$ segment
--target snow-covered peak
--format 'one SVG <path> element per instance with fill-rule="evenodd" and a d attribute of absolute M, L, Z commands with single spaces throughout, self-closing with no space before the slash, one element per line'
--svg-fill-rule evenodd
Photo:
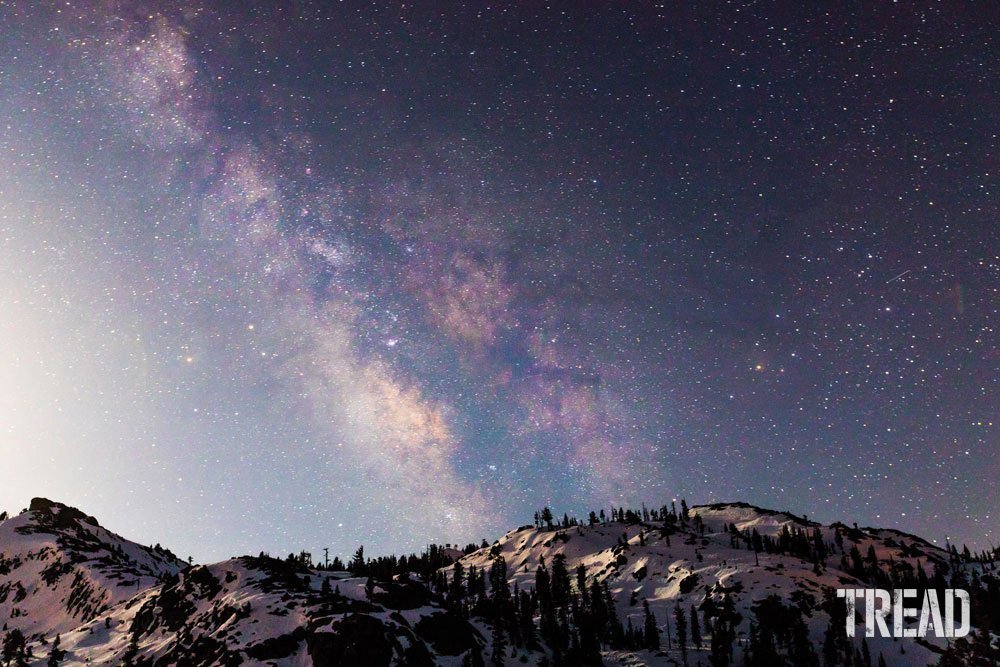
<path fill-rule="evenodd" d="M 741 502 L 731 502 L 694 506 L 689 511 L 690 516 L 699 516 L 709 528 L 719 532 L 725 524 L 736 525 L 738 530 L 751 530 L 755 528 L 762 534 L 776 535 L 783 526 L 797 526 L 802 528 L 820 525 L 788 512 L 781 512 L 763 508 Z"/>
<path fill-rule="evenodd" d="M 840 523 L 824 525 L 801 516 L 740 503 L 721 503 L 690 507 L 687 520 L 661 517 L 657 514 L 643 520 L 640 512 L 625 520 L 546 527 L 527 526 L 508 533 L 488 547 L 466 555 L 459 562 L 464 571 L 489 572 L 498 558 L 503 557 L 509 584 L 527 590 L 535 587 L 538 568 L 544 564 L 551 577 L 555 558 L 565 558 L 562 564 L 578 594 L 579 567 L 589 588 L 595 581 L 608 589 L 624 622 L 640 628 L 644 622 L 644 601 L 663 628 L 678 608 L 699 613 L 708 606 L 719 607 L 730 597 L 738 615 L 737 640 L 748 638 L 757 607 L 774 596 L 801 611 L 813 646 L 821 646 L 831 617 L 826 610 L 836 588 L 889 587 L 890 582 L 914 582 L 948 566 L 949 553 L 918 537 L 892 530 L 850 527 Z M 932 637 L 923 643 L 910 642 L 901 655 L 897 639 L 868 639 L 873 656 L 882 653 L 888 666 L 937 664 L 936 653 L 946 642 Z M 690 664 L 708 663 L 707 649 L 692 647 Z M 645 664 L 670 664 L 669 660 L 644 655 Z M 454 578 L 455 565 L 447 568 L 449 578 Z M 858 643 L 865 631 L 859 627 Z"/>
<path fill-rule="evenodd" d="M 0 523 L 0 619 L 17 619 L 16 625 L 27 635 L 44 635 L 67 630 L 91 619 L 108 608 L 154 585 L 163 578 L 178 573 L 185 565 L 169 552 L 136 544 L 101 527 L 97 520 L 75 508 L 42 498 L 34 498 L 29 509 Z"/>
<path fill-rule="evenodd" d="M 586 615 L 613 608 L 620 625 L 618 640 L 609 639 L 610 624 L 588 630 L 603 637 L 599 655 L 605 665 L 679 665 L 684 661 L 678 646 L 667 641 L 678 609 L 702 620 L 703 642 L 686 641 L 688 664 L 708 664 L 711 642 L 725 635 L 738 665 L 748 650 L 753 626 L 777 617 L 779 650 L 789 655 L 794 634 L 815 654 L 831 633 L 836 588 L 899 587 L 941 588 L 981 580 L 977 604 L 990 604 L 995 563 L 960 556 L 900 531 L 813 522 L 799 516 L 735 502 L 695 506 L 680 514 L 668 510 L 613 512 L 613 520 L 520 527 L 471 554 L 442 547 L 415 569 L 383 571 L 383 578 L 311 568 L 307 558 L 279 560 L 263 554 L 188 567 L 163 548 L 138 545 L 110 532 L 81 510 L 38 498 L 26 512 L 0 523 L 0 619 L 10 630 L 23 632 L 34 660 L 57 657 L 62 665 L 95 664 L 458 665 L 492 654 L 507 633 L 504 665 L 556 663 L 553 622 L 582 642 Z M 865 647 L 860 626 L 853 644 L 844 637 L 833 650 L 843 657 L 866 650 L 890 667 L 936 665 L 946 640 L 929 637 L 902 645 L 898 639 L 869 638 Z M 632 633 L 652 622 L 664 640 L 652 651 Z M 492 597 L 502 562 L 513 605 Z M 551 596 L 547 626 L 541 592 L 546 586 Z M 458 562 L 438 569 L 451 556 Z M 503 609 L 503 628 L 495 619 Z"/>

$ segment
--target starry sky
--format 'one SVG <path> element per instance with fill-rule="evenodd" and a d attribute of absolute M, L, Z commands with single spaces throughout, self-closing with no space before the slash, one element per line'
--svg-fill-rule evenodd
<path fill-rule="evenodd" d="M 1000 539 L 1000 228 L 998 138 L 1000 123 L 1000 12 L 986 4 L 873 3 L 844 8 L 788 2 L 649 3 L 79 2 L 0 1 L 0 508 L 17 511 L 38 494 L 80 506 L 119 533 L 207 561 L 256 551 L 404 552 L 435 542 L 492 540 L 545 504 L 572 515 L 607 506 L 740 500 L 823 519 L 886 526 L 984 548 Z"/>

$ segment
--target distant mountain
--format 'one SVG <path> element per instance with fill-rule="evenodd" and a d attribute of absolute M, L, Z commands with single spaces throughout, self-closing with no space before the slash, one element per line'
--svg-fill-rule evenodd
<path fill-rule="evenodd" d="M 262 554 L 191 567 L 163 548 L 140 546 L 108 531 L 78 509 L 37 498 L 23 514 L 0 522 L 0 616 L 5 664 L 208 665 L 522 665 L 707 665 L 848 665 L 1000 665 L 1000 650 L 991 644 L 1000 628 L 1000 586 L 994 553 L 977 556 L 935 546 L 918 537 L 896 531 L 820 524 L 796 516 L 737 503 L 652 510 L 613 510 L 610 516 L 554 521 L 546 509 L 532 525 L 509 532 L 491 545 L 460 550 L 436 548 L 420 556 L 352 560 L 348 572 L 313 567 L 307 555 L 278 559 Z M 860 624 L 852 641 L 844 633 L 843 601 L 834 597 L 835 588 L 970 588 L 976 632 L 964 640 L 867 638 Z M 679 608 L 684 616 L 683 649 L 678 645 Z"/>

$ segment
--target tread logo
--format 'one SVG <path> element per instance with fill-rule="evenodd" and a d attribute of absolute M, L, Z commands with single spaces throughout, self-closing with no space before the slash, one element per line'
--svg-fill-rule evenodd
<path fill-rule="evenodd" d="M 880 637 L 924 637 L 929 634 L 939 637 L 956 638 L 968 636 L 970 629 L 970 598 L 967 591 L 960 589 L 943 589 L 943 613 L 938 591 L 933 589 L 923 590 L 923 601 L 920 609 L 908 605 L 917 603 L 920 592 L 916 589 L 897 589 L 892 592 L 882 589 L 860 589 L 837 589 L 837 596 L 845 599 L 847 608 L 846 623 L 846 635 L 854 638 L 856 613 L 860 612 L 864 619 L 866 637 L 874 637 L 877 628 Z M 956 601 L 958 606 L 959 627 L 955 627 L 956 615 Z M 891 614 L 891 631 L 887 619 Z M 916 626 L 911 625 L 913 620 L 918 620 Z"/>

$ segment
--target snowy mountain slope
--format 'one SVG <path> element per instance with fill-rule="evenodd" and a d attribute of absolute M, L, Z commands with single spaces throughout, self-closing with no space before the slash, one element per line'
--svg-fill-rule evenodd
<path fill-rule="evenodd" d="M 90 661 L 99 664 L 178 665 L 239 664 L 318 665 L 459 664 L 456 655 L 483 641 L 468 623 L 441 607 L 423 585 L 406 581 L 384 582 L 376 586 L 370 599 L 366 598 L 365 578 L 339 578 L 268 557 L 246 557 L 189 569 L 62 637 L 61 647 L 68 665 Z M 329 579 L 329 589 L 322 580 Z"/>
<path fill-rule="evenodd" d="M 543 521 L 510 532 L 484 549 L 435 549 L 435 557 L 400 559 L 390 566 L 370 560 L 360 567 L 365 576 L 312 568 L 306 559 L 249 556 L 207 565 L 188 566 L 164 550 L 136 545 L 100 527 L 96 520 L 75 509 L 37 498 L 26 513 L 0 523 L 0 620 L 5 644 L 16 632 L 26 636 L 20 664 L 193 665 L 477 665 L 682 665 L 685 657 L 677 644 L 677 606 L 687 612 L 686 664 L 706 666 L 729 646 L 729 664 L 776 665 L 864 664 L 861 625 L 852 644 L 845 637 L 832 600 L 836 587 L 907 586 L 942 587 L 959 575 L 977 580 L 984 594 L 977 604 L 989 606 L 1000 599 L 994 561 L 969 559 L 897 530 L 822 525 L 794 515 L 736 503 L 649 512 L 612 512 L 612 520 L 549 526 Z M 872 667 L 880 657 L 888 667 L 938 665 L 946 641 L 872 638 L 866 641 Z M 652 623 L 660 638 L 656 649 L 648 644 L 642 629 Z M 702 643 L 693 640 L 692 614 L 701 621 Z M 961 657 L 941 665 L 995 664 Z M 1000 608 L 983 616 L 996 633 Z M 561 601 L 552 602 L 561 575 L 564 582 Z"/>
<path fill-rule="evenodd" d="M 262 556 L 234 559 L 206 566 L 188 566 L 167 551 L 134 544 L 102 528 L 95 519 L 75 509 L 44 499 L 34 499 L 28 511 L 0 523 L 0 617 L 5 641 L 13 630 L 25 636 L 25 663 L 45 665 L 55 652 L 58 664 L 206 665 L 213 664 L 333 665 L 460 664 L 460 654 L 485 642 L 475 627 L 442 606 L 440 598 L 422 584 L 403 577 L 376 584 L 369 597 L 366 578 L 352 578 L 349 573 L 316 572 L 298 563 Z"/>
<path fill-rule="evenodd" d="M 156 584 L 161 578 L 176 574 L 186 565 L 167 550 L 158 550 L 133 543 L 101 527 L 96 520 L 73 508 L 41 498 L 32 501 L 28 511 L 0 523 L 0 619 L 28 635 L 47 635 L 72 629 Z"/>
<path fill-rule="evenodd" d="M 678 604 L 685 610 L 703 610 L 707 599 L 719 607 L 728 593 L 740 618 L 736 630 L 737 655 L 748 637 L 755 610 L 772 594 L 801 610 L 812 645 L 820 648 L 831 617 L 824 609 L 824 598 L 837 588 L 865 588 L 873 585 L 860 578 L 849 555 L 853 547 L 866 556 L 871 547 L 885 576 L 931 572 L 949 562 L 949 553 L 917 537 L 892 530 L 858 529 L 839 524 L 824 526 L 790 514 L 761 509 L 740 502 L 690 508 L 689 519 L 665 530 L 661 521 L 613 522 L 553 528 L 525 527 L 507 533 L 491 546 L 461 558 L 461 567 L 488 571 L 497 556 L 504 557 L 510 584 L 524 590 L 535 588 L 537 567 L 544 562 L 550 570 L 557 553 L 565 556 L 566 568 L 572 575 L 581 564 L 585 568 L 587 581 L 607 582 L 623 622 L 641 629 L 644 618 L 644 599 L 664 632 Z M 869 650 L 876 658 L 881 652 L 888 666 L 937 664 L 945 639 L 929 638 L 919 641 L 869 638 Z M 811 542 L 818 533 L 827 554 L 818 561 L 790 553 L 757 553 L 740 536 L 753 531 L 776 542 L 800 530 Z M 605 655 L 626 664 L 670 664 L 669 659 L 681 659 L 678 651 L 664 655 L 628 652 Z M 689 646 L 689 664 L 708 664 L 707 641 L 703 650 Z M 864 627 L 856 628 L 856 645 L 859 649 Z"/>

